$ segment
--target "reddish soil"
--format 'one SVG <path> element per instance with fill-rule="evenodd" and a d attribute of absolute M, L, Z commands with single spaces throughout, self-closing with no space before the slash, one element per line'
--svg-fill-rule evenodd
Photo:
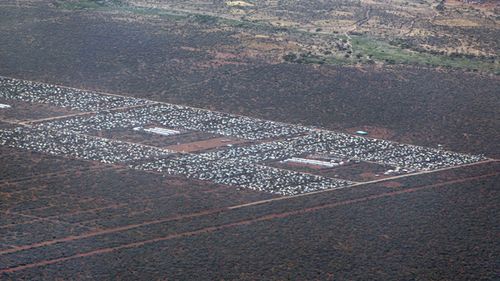
<path fill-rule="evenodd" d="M 72 114 L 81 113 L 78 111 L 44 104 L 30 103 L 21 101 L 0 99 L 0 103 L 7 104 L 11 106 L 11 108 L 0 109 L 0 120 L 4 120 L 9 122 L 26 121 L 67 115 Z"/>
<path fill-rule="evenodd" d="M 386 181 L 388 182 L 384 182 L 380 184 L 385 187 L 396 188 L 401 187 L 402 185 L 401 183 L 394 181 Z"/>
<path fill-rule="evenodd" d="M 498 280 L 498 235 L 500 162 L 483 163 L 466 167 L 295 197 L 279 198 L 272 195 L 199 181 L 38 154 L 2 147 L 0 153 L 0 280 L 70 280 L 74 279 L 169 280 L 412 280 Z M 498 77 L 455 71 L 438 71 L 419 67 L 366 68 L 362 71 L 347 67 L 301 65 L 289 63 L 274 64 L 242 58 L 247 65 L 214 64 L 212 68 L 199 69 L 199 65 L 215 59 L 207 50 L 222 50 L 221 45 L 236 49 L 243 43 L 231 37 L 234 32 L 224 31 L 205 33 L 200 26 L 168 23 L 161 27 L 135 22 L 118 22 L 89 10 L 73 12 L 37 7 L 33 0 L 33 8 L 4 5 L 0 10 L 0 71 L 2 75 L 189 105 L 275 120 L 341 130 L 357 128 L 369 131 L 371 137 L 381 136 L 428 146 L 440 143 L 451 150 L 499 156 L 498 90 L 500 83 Z M 384 172 L 388 167 L 359 163 L 331 169 L 295 168 L 360 181 L 370 175 Z M 166 146 L 186 142 L 190 143 L 221 137 L 194 134 L 170 139 L 148 139 L 153 144 Z M 24 109 L 25 115 L 5 118 L 44 118 L 48 114 Z M 129 138 L 129 132 L 105 132 L 112 136 Z M 134 141 L 146 140 L 148 136 L 134 135 Z M 234 58 L 216 58 L 225 62 Z"/>
<path fill-rule="evenodd" d="M 221 137 L 219 138 L 215 138 L 211 139 L 192 142 L 175 145 L 168 146 L 165 148 L 178 152 L 198 152 L 219 147 L 243 143 L 246 141 L 242 140 L 237 140 L 225 137 Z"/>
<path fill-rule="evenodd" d="M 383 173 L 392 167 L 373 163 L 363 162 L 356 163 L 354 162 L 347 163 L 343 165 L 331 168 L 325 167 L 320 167 L 313 165 L 308 165 L 290 162 L 279 162 L 272 162 L 267 164 L 270 166 L 293 170 L 301 172 L 305 172 L 322 176 L 329 177 L 340 178 L 358 182 L 368 181 L 390 177 L 390 175 L 384 175 Z"/>
<path fill-rule="evenodd" d="M 388 140 L 393 139 L 395 135 L 396 135 L 394 131 L 387 128 L 382 127 L 370 126 L 366 125 L 364 126 L 360 126 L 346 129 L 347 132 L 352 134 L 356 134 L 356 131 L 364 131 L 368 132 L 368 137 L 380 139 L 384 139 Z"/>
<path fill-rule="evenodd" d="M 126 279 L 174 277 L 180 279 L 195 276 L 218 280 L 224 278 L 239 279 L 243 271 L 246 280 L 271 279 L 282 274 L 263 270 L 269 263 L 281 268 L 293 264 L 306 264 L 303 268 L 296 266 L 286 270 L 302 280 L 328 280 L 328 276 L 346 276 L 353 272 L 362 277 L 381 279 L 390 275 L 405 279 L 413 274 L 432 276 L 440 269 L 439 275 L 457 281 L 457 267 L 463 258 L 468 259 L 467 267 L 461 267 L 460 276 L 493 276 L 492 267 L 475 258 L 487 251 L 488 255 L 494 252 L 496 247 L 491 248 L 492 229 L 477 226 L 487 222 L 487 216 L 498 195 L 493 184 L 498 178 L 495 163 L 476 165 L 461 177 L 449 178 L 454 174 L 449 171 L 407 178 L 415 183 L 400 189 L 395 181 L 274 201 L 247 207 L 229 208 L 225 207 L 194 209 L 179 213 L 160 200 L 155 207 L 162 210 L 154 216 L 145 216 L 140 212 L 130 212 L 132 207 L 126 199 L 138 194 L 143 201 L 150 195 L 157 199 L 158 188 L 136 181 L 128 185 L 138 189 L 130 194 L 128 188 L 112 205 L 121 204 L 119 210 L 131 214 L 122 221 L 119 214 L 98 216 L 102 227 L 76 231 L 76 225 L 92 225 L 77 212 L 61 214 L 49 221 L 32 220 L 8 226 L 5 231 L 16 231 L 21 235 L 1 237 L 17 244 L 0 250 L 4 267 L 0 269 L 0 274 L 8 279 L 34 279 L 38 276 L 53 279 L 65 279 L 82 274 L 108 278 L 117 274 Z M 58 223 L 67 222 L 74 229 L 55 233 L 50 228 L 51 236 L 46 236 L 47 228 L 36 229 L 37 224 Z M 436 257 L 439 252 L 450 266 L 442 268 L 438 265 L 433 265 L 430 272 L 420 266 L 429 258 Z M 24 225 L 44 239 L 22 241 Z M 222 264 L 214 268 L 199 255 L 208 252 Z M 346 266 L 354 259 L 363 259 L 363 271 Z M 458 232 L 465 227 L 474 240 L 463 240 Z M 108 185 L 104 182 L 92 190 L 85 189 L 86 193 L 97 191 L 103 197 L 103 188 Z M 429 184 L 426 180 L 448 174 L 448 179 Z M 323 255 L 334 256 L 339 268 L 327 262 Z M 49 219 L 46 209 L 41 209 L 36 216 Z M 197 201 L 199 197 L 189 191 L 184 197 Z M 60 191 L 83 191 L 69 186 Z M 172 195 L 168 203 L 184 199 Z M 245 249 L 253 249 L 249 254 L 240 256 Z M 464 201 L 461 196 L 465 191 L 468 199 Z M 18 213 L 27 213 L 30 209 L 21 209 Z M 488 208 L 477 208 L 479 202 Z M 128 173 L 116 178 L 128 177 Z M 456 215 L 461 215 L 459 220 L 454 219 Z M 138 207 L 148 204 L 133 204 Z M 50 187 L 59 189 L 58 184 Z"/>
<path fill-rule="evenodd" d="M 329 169 L 329 168 L 324 166 L 318 165 L 317 165 L 302 163 L 293 162 L 289 161 L 291 162 L 280 162 L 280 164 L 283 164 L 278 166 L 290 167 L 294 169 L 303 169 L 307 170 L 309 169 L 318 170 Z"/>
<path fill-rule="evenodd" d="M 180 134 L 166 136 L 149 132 L 141 131 L 134 131 L 133 128 L 119 128 L 121 129 L 105 130 L 106 131 L 92 132 L 91 134 L 96 136 L 119 140 L 137 143 L 163 148 L 167 148 L 171 146 L 176 146 L 186 142 L 196 142 L 219 137 L 219 135 L 204 132 L 194 131 L 186 131 L 180 130 Z M 145 127 L 163 127 L 165 126 L 152 124 Z"/>

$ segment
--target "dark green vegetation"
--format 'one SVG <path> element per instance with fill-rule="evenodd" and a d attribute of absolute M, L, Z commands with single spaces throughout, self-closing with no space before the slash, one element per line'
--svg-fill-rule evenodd
<path fill-rule="evenodd" d="M 500 68 L 496 58 L 492 57 L 452 54 L 448 55 L 435 52 L 429 52 L 420 49 L 416 50 L 412 50 L 403 43 L 388 42 L 381 39 L 365 35 L 350 35 L 352 47 L 346 54 L 334 56 L 328 53 L 318 54 L 313 54 L 309 52 L 289 53 L 283 56 L 283 59 L 288 62 L 311 64 L 326 64 L 346 66 L 359 64 L 364 65 L 369 65 L 377 63 L 383 63 L 387 65 L 409 65 L 431 67 L 441 67 L 449 69 L 459 69 L 471 72 L 483 72 L 496 74 L 500 74 Z M 346 38 L 345 35 L 337 38 Z"/>
<path fill-rule="evenodd" d="M 494 59 L 484 58 L 455 56 L 435 54 L 403 48 L 399 45 L 392 44 L 376 39 L 364 36 L 352 36 L 352 41 L 354 53 L 353 57 L 358 58 L 358 62 L 367 63 L 371 61 L 383 61 L 389 64 L 403 64 L 451 68 L 467 70 L 476 72 L 481 71 L 498 74 L 500 74 L 500 69 Z"/>

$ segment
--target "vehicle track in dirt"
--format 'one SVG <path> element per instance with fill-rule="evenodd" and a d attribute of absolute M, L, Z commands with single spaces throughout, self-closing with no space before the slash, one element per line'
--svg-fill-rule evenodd
<path fill-rule="evenodd" d="M 454 179 L 434 184 L 428 184 L 402 189 L 397 188 L 390 191 L 372 195 L 314 206 L 277 213 L 272 213 L 228 223 L 206 227 L 195 230 L 170 234 L 162 237 L 158 237 L 146 240 L 129 243 L 113 247 L 100 248 L 94 250 L 65 257 L 54 258 L 21 265 L 8 268 L 0 269 L 0 273 L 11 273 L 22 270 L 66 261 L 78 258 L 82 258 L 121 250 L 131 248 L 139 247 L 147 244 L 185 237 L 198 235 L 240 226 L 248 225 L 259 222 L 289 217 L 308 213 L 330 208 L 356 204 L 388 197 L 392 197 L 455 184 L 480 180 L 491 177 L 498 176 L 500 172 L 496 171 L 482 175 L 475 175 L 463 178 Z M 0 251 L 0 255 L 10 254 L 18 252 L 52 245 L 56 244 L 69 242 L 101 235 L 116 233 L 132 229 L 179 220 L 188 219 L 218 214 L 220 215 L 242 208 L 253 206 L 248 204 L 241 205 L 218 209 L 211 209 L 200 212 L 170 217 L 141 223 L 94 231 L 83 234 L 45 241 L 29 245 L 19 246 Z M 283 201 L 291 197 L 283 197 Z M 264 203 L 269 203 L 273 201 L 267 201 Z"/>

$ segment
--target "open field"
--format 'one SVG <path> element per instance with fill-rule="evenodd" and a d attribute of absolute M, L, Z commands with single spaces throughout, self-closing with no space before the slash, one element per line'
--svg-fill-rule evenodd
<path fill-rule="evenodd" d="M 10 122 L 19 122 L 40 119 L 50 117 L 59 116 L 63 116 L 71 114 L 78 113 L 78 111 L 70 110 L 45 104 L 37 104 L 35 105 L 31 103 L 23 101 L 10 100 L 0 99 L 0 104 L 6 104 L 10 106 L 10 108 L 0 111 L 0 119 Z"/>
<path fill-rule="evenodd" d="M 289 169 L 306 172 L 323 176 L 337 177 L 350 180 L 356 182 L 360 182 L 374 180 L 392 176 L 385 173 L 389 170 L 395 168 L 390 166 L 373 163 L 353 161 L 333 168 L 325 168 L 309 165 L 299 165 L 295 163 L 282 163 L 281 161 L 272 163 L 271 166 L 280 168 Z"/>
<path fill-rule="evenodd" d="M 236 140 L 224 137 L 220 137 L 218 138 L 214 138 L 210 139 L 191 142 L 186 143 L 182 144 L 174 145 L 167 147 L 167 149 L 183 152 L 192 152 L 205 151 L 219 148 L 225 146 L 231 146 L 245 141 Z"/>
<path fill-rule="evenodd" d="M 188 1 L 94 0 L 7 0 L 0 2 L 0 280 L 495 280 L 498 275 L 499 246 L 500 118 L 498 46 L 498 3 L 486 0 L 477 5 L 460 1 L 367 0 L 355 1 Z"/>

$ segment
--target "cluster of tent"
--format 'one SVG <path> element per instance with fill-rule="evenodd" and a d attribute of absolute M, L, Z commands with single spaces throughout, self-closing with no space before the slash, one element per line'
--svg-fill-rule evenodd
<path fill-rule="evenodd" d="M 167 104 L 153 104 L 122 110 L 108 110 L 87 116 L 77 116 L 65 119 L 61 119 L 41 124 L 39 125 L 47 129 L 68 130 L 80 133 L 84 133 L 121 128 L 122 129 L 139 127 L 151 124 L 159 124 L 168 128 L 182 130 L 200 131 L 249 140 L 262 140 L 266 139 L 288 137 L 311 131 L 311 129 L 304 127 L 247 117 L 200 109 L 177 105 Z"/>
<path fill-rule="evenodd" d="M 129 143 L 91 136 L 76 134 L 71 132 L 63 131 L 42 130 L 37 128 L 21 127 L 17 127 L 13 129 L 0 130 L 0 145 L 3 145 L 38 152 L 61 156 L 78 158 L 88 160 L 99 161 L 105 163 L 126 163 L 141 160 L 156 159 L 171 154 L 171 152 L 163 149 L 158 149 L 138 144 Z"/>
<path fill-rule="evenodd" d="M 47 104 L 55 106 L 63 107 L 79 111 L 96 111 L 152 103 L 151 101 L 129 97 L 118 96 L 98 93 L 53 85 L 43 83 L 0 77 L 0 98 L 17 100 L 26 102 Z"/>
<path fill-rule="evenodd" d="M 437 169 L 472 163 L 483 160 L 483 156 L 464 154 L 364 137 L 236 115 L 146 100 L 97 93 L 39 83 L 0 77 L 0 98 L 21 100 L 36 103 L 44 103 L 90 112 L 89 114 L 44 121 L 28 127 L 0 130 L 0 144 L 51 154 L 100 161 L 106 163 L 124 163 L 135 169 L 150 170 L 216 182 L 285 195 L 291 195 L 325 189 L 340 188 L 353 183 L 346 180 L 319 176 L 266 166 L 269 162 L 282 161 L 296 157 L 307 157 L 312 154 L 328 155 L 335 159 L 373 162 L 393 167 L 392 172 L 404 173 Z M 200 154 L 177 154 L 167 150 L 144 145 L 107 139 L 89 135 L 89 133 L 115 129 L 135 130 L 154 124 L 154 132 L 161 132 L 165 135 L 179 131 L 198 131 L 254 141 L 252 145 L 238 145 Z"/>
<path fill-rule="evenodd" d="M 484 160 L 483 156 L 464 154 L 419 146 L 398 143 L 384 140 L 367 138 L 329 131 L 317 130 L 305 135 L 282 140 L 274 141 L 248 146 L 240 146 L 218 151 L 206 153 L 203 156 L 213 160 L 237 160 L 247 163 L 260 163 L 268 161 L 286 160 L 290 158 L 320 153 L 330 155 L 335 158 L 349 159 L 372 162 L 401 168 L 408 172 L 415 171 L 430 170 L 478 162 Z"/>
<path fill-rule="evenodd" d="M 206 158 L 201 155 L 187 154 L 175 155 L 170 158 L 165 158 L 155 161 L 135 166 L 134 168 L 144 170 L 151 170 L 169 174 L 182 175 L 187 177 L 210 181 L 221 184 L 232 185 L 283 195 L 294 195 L 318 190 L 340 188 L 352 184 L 352 182 L 340 179 L 330 178 L 287 170 L 280 169 L 262 165 L 245 163 L 234 160 L 211 160 Z"/>

